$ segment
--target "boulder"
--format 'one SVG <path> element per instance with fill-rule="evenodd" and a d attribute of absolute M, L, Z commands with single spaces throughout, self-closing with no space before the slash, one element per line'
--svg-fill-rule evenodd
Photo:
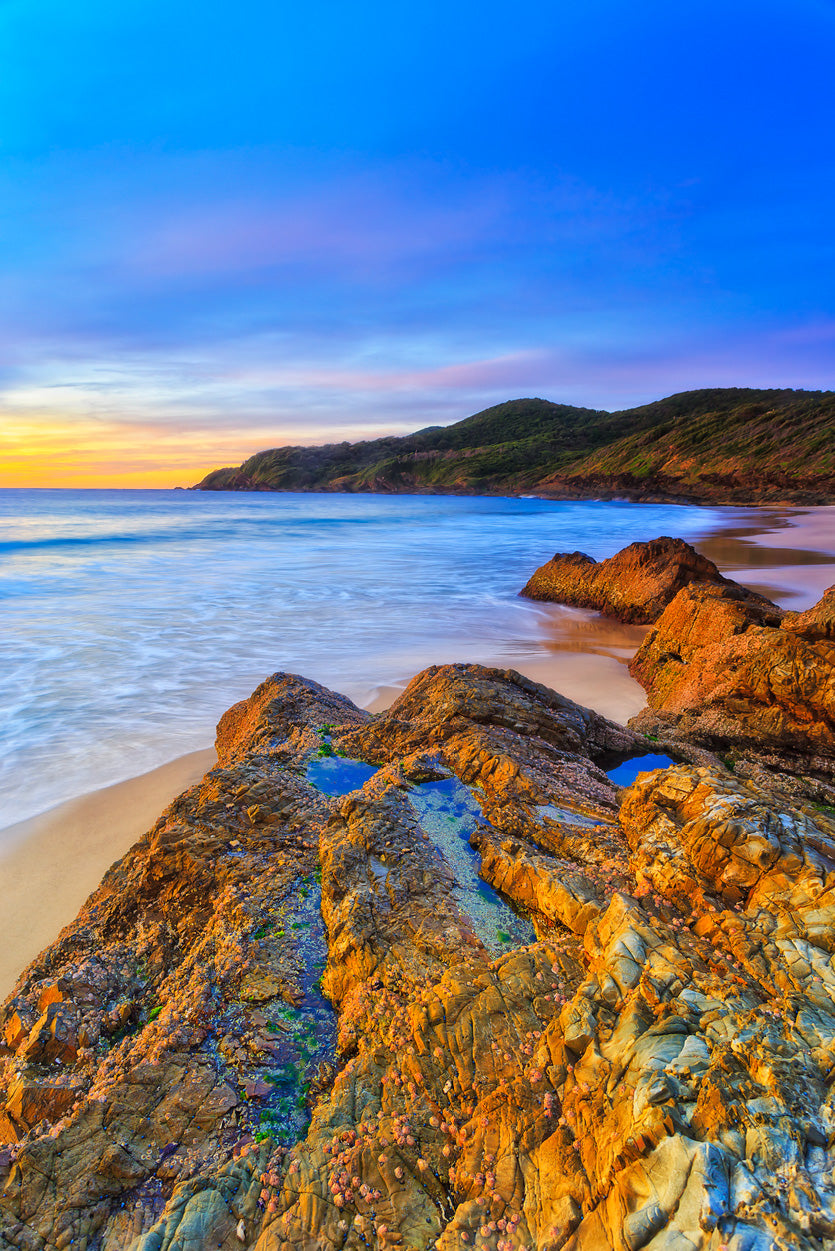
<path fill-rule="evenodd" d="M 732 581 L 723 577 L 714 563 L 680 538 L 661 537 L 650 541 L 634 543 L 610 558 L 599 562 L 581 552 L 559 553 L 535 572 L 520 594 L 528 598 L 593 609 L 624 622 L 642 624 L 654 622 L 683 587 L 691 585 L 736 586 Z M 764 601 L 755 593 L 738 587 L 739 595 L 755 603 Z"/>
<path fill-rule="evenodd" d="M 367 722 L 371 717 L 344 696 L 335 693 L 313 681 L 292 674 L 275 673 L 260 684 L 249 698 L 238 703 L 223 714 L 217 727 L 216 746 L 219 763 L 225 765 L 257 753 L 273 753 L 281 750 L 293 736 L 315 733 L 324 725 Z"/>

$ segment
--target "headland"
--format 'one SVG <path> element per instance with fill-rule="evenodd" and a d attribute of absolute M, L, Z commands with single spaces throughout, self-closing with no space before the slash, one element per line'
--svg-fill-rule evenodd
<path fill-rule="evenodd" d="M 835 502 L 835 462 L 831 446 L 835 430 L 835 392 L 717 388 L 680 393 L 634 409 L 610 412 L 578 408 L 539 398 L 518 399 L 499 404 L 445 427 L 432 426 L 410 435 L 313 447 L 280 447 L 257 453 L 239 466 L 213 470 L 194 488 L 206 491 L 320 491 L 393 493 L 537 495 L 558 500 L 626 500 L 648 502 L 739 504 L 826 504 Z"/>

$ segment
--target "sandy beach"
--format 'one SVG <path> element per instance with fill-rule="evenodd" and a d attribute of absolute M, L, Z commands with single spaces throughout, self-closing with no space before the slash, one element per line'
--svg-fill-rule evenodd
<path fill-rule="evenodd" d="M 817 507 L 806 510 L 786 510 L 785 517 L 781 517 L 774 529 L 758 532 L 750 540 L 759 545 L 780 549 L 810 551 L 831 555 L 835 549 L 835 505 Z"/>
<path fill-rule="evenodd" d="M 0 997 L 4 997 L 12 987 L 21 969 L 42 950 L 75 915 L 112 863 L 121 857 L 152 825 L 163 809 L 174 797 L 198 781 L 216 760 L 214 748 L 187 754 L 148 773 L 77 798 L 3 831 L 5 852 L 0 856 L 0 893 L 4 902 L 0 934 Z"/>
<path fill-rule="evenodd" d="M 5 903 L 0 929 L 0 999 L 10 992 L 21 969 L 71 921 L 106 870 L 151 826 L 168 802 L 203 776 L 216 759 L 209 746 L 128 781 L 90 793 L 3 831 L 6 850 L 0 857 L 0 890 Z M 738 523 L 694 543 L 729 575 L 795 610 L 811 605 L 835 579 L 835 507 L 758 511 L 748 518 L 740 508 Z M 646 628 L 621 625 L 589 613 L 543 604 L 543 646 L 537 651 L 484 657 L 484 664 L 513 668 L 622 723 L 644 706 L 644 693 L 625 668 Z M 403 684 L 377 688 L 363 704 L 375 713 L 388 707 L 411 675 L 405 675 Z"/>
<path fill-rule="evenodd" d="M 835 506 L 819 506 L 814 508 L 771 510 L 753 515 L 749 520 L 742 514 L 738 524 L 695 543 L 698 549 L 715 561 L 723 572 L 751 588 L 759 591 L 784 607 L 793 610 L 802 610 L 812 605 L 835 580 Z"/>

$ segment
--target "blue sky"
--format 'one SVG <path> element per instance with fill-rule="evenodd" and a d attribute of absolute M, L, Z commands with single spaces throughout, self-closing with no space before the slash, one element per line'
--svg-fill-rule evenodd
<path fill-rule="evenodd" d="M 615 409 L 706 384 L 832 388 L 835 356 L 835 250 L 832 243 L 835 4 L 822 0 L 781 3 L 469 3 L 188 3 L 7 0 L 0 8 L 0 336 L 0 482 L 189 481 L 189 474 L 278 443 L 350 438 L 452 421 L 500 400 L 529 395 Z"/>

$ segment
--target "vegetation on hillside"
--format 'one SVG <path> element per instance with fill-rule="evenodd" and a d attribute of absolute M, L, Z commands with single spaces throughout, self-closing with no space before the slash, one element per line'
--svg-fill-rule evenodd
<path fill-rule="evenodd" d="M 312 447 L 280 447 L 256 454 L 237 468 L 220 469 L 209 474 L 197 487 L 206 490 L 356 491 L 503 494 L 534 492 L 557 497 L 622 496 L 638 499 L 753 500 L 774 499 L 813 502 L 835 501 L 835 393 L 731 388 L 684 392 L 638 408 L 611 413 L 562 405 L 538 398 L 518 399 L 494 406 L 447 427 L 430 427 L 407 436 Z"/>

